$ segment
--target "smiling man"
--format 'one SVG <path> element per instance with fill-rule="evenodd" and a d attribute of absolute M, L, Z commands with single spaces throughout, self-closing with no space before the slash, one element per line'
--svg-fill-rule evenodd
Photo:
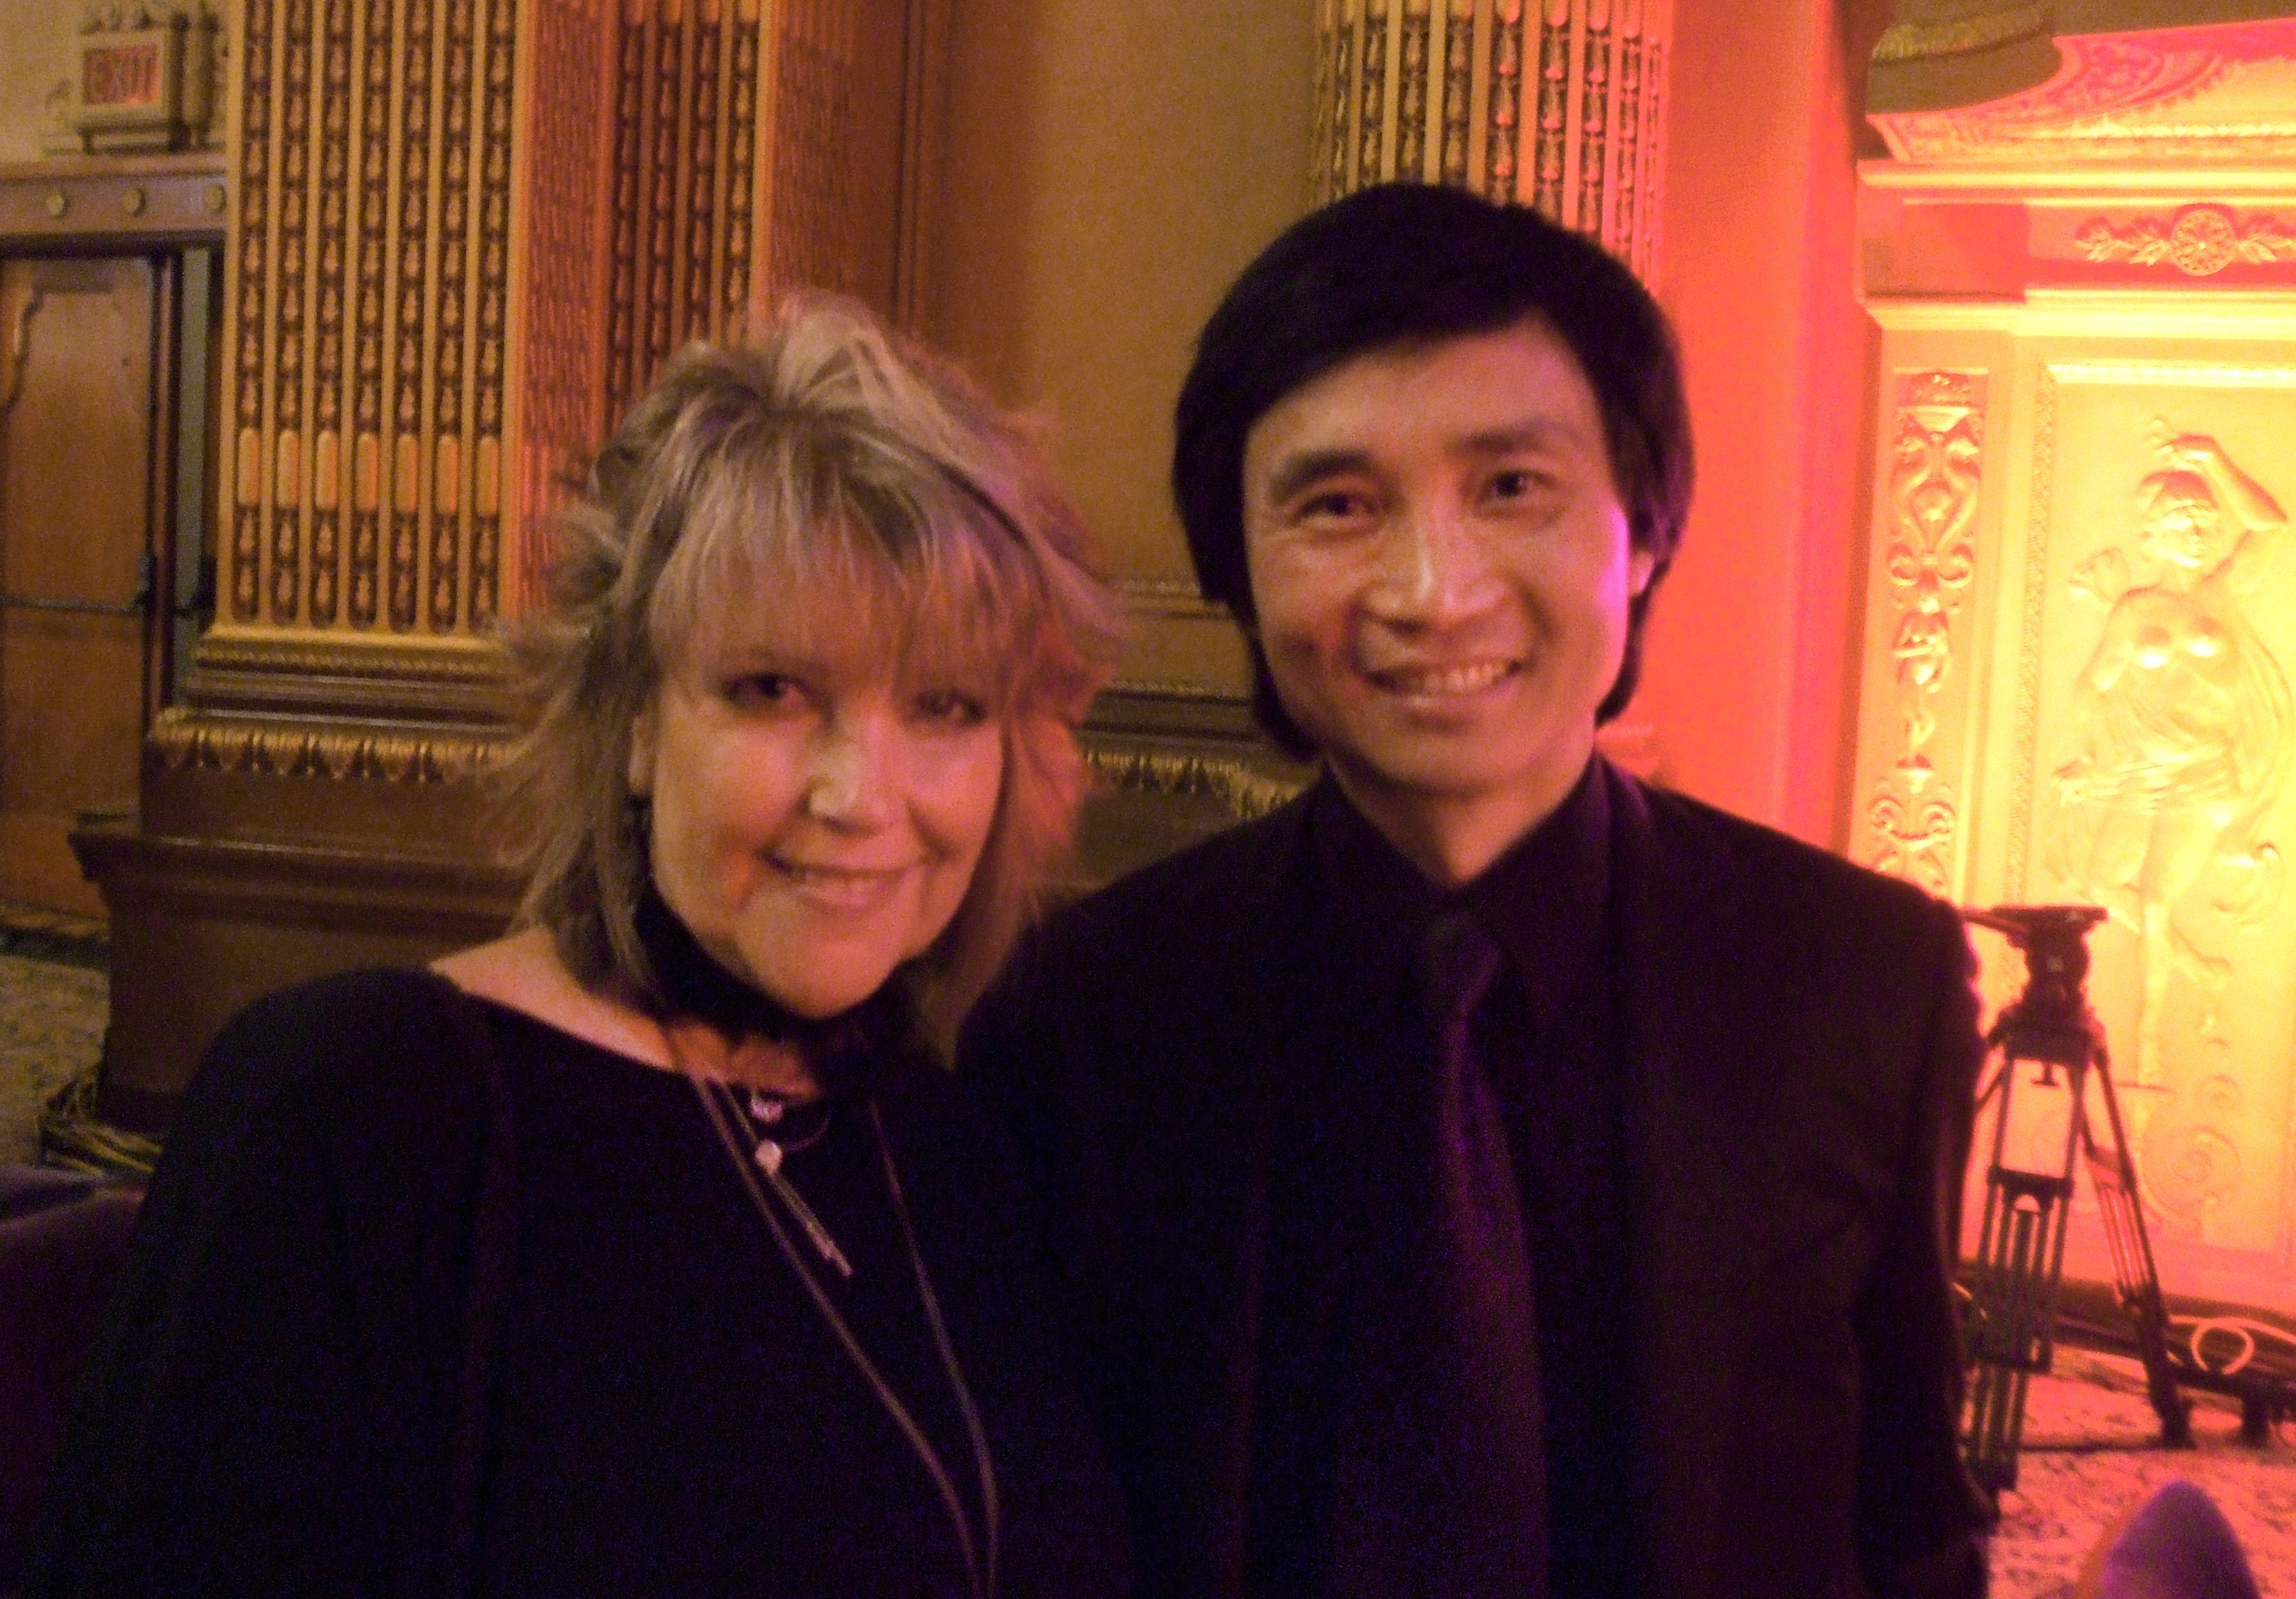
<path fill-rule="evenodd" d="M 1151 1595 L 1975 1595 L 1984 1591 L 1982 1512 L 1955 1448 L 1959 1370 L 1948 1286 L 1978 1045 L 1965 943 L 1948 907 L 1775 833 L 1632 781 L 1595 753 L 1595 729 L 1629 700 L 1651 600 L 1673 557 L 1689 498 L 1691 447 L 1677 364 L 1663 315 L 1626 268 L 1577 235 L 1452 189 L 1372 189 L 1305 218 L 1250 266 L 1208 324 L 1178 406 L 1174 485 L 1203 592 L 1232 607 L 1250 642 L 1263 726 L 1324 773 L 1300 800 L 1071 906 L 1028 945 L 967 1031 L 969 1067 L 1002 1091 L 1029 1154 L 1080 1363 L 1128 1502 Z"/>

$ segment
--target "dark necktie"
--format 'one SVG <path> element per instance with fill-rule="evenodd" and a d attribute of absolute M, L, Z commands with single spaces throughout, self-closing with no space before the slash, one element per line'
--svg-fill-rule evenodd
<path fill-rule="evenodd" d="M 1505 1118 L 1474 1037 L 1476 1018 L 1503 966 L 1502 952 L 1471 914 L 1456 910 L 1435 917 L 1422 937 L 1415 964 L 1423 1013 L 1436 1043 L 1429 1281 L 1432 1292 L 1429 1381 L 1440 1474 L 1454 1496 L 1454 1512 L 1438 1554 L 1451 1573 L 1446 1594 L 1524 1596 L 1546 1593 L 1545 1441 L 1531 1262 Z"/>
<path fill-rule="evenodd" d="M 1412 954 L 1412 1007 L 1418 1047 L 1400 1059 L 1391 1160 L 1374 1153 L 1380 1218 L 1359 1256 L 1349 1358 L 1342 1370 L 1326 1573 L 1319 1590 L 1335 1599 L 1543 1599 L 1548 1591 L 1544 1428 L 1531 1269 L 1505 1118 L 1474 1043 L 1475 1021 L 1504 964 L 1497 947 L 1464 912 L 1438 916 Z"/>

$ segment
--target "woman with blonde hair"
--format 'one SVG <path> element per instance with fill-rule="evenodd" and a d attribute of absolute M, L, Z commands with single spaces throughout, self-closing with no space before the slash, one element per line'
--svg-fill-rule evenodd
<path fill-rule="evenodd" d="M 693 348 L 676 357 L 595 460 L 544 606 L 513 636 L 528 727 L 512 773 L 529 887 L 514 931 L 419 972 L 367 971 L 274 996 L 238 1019 L 210 1051 L 163 1160 L 32 1566 L 29 1596 L 86 1594 L 1093 1595 L 1125 1585 L 1121 1514 L 1068 1380 L 999 1128 L 939 1068 L 940 1047 L 1007 950 L 1067 840 L 1084 781 L 1074 732 L 1108 655 L 1116 608 L 1086 560 L 1079 525 L 1025 437 L 954 374 L 835 302 L 797 305 L 750 341 Z"/>

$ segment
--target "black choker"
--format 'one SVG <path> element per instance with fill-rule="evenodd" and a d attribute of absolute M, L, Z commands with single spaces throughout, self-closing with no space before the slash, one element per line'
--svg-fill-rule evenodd
<path fill-rule="evenodd" d="M 912 1054 L 922 1040 L 905 972 L 899 970 L 867 1000 L 837 1016 L 817 1020 L 802 1017 L 734 976 L 710 956 L 650 882 L 635 909 L 634 926 L 658 986 L 657 1002 L 666 1018 L 693 1017 L 734 1042 L 755 1037 L 791 1045 L 800 1052 L 826 1094 L 834 1097 L 874 1093 L 896 1062 Z"/>

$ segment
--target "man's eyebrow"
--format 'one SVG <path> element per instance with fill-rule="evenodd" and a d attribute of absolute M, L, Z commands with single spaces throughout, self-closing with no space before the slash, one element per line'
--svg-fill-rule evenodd
<path fill-rule="evenodd" d="M 1353 448 L 1332 448 L 1304 451 L 1283 458 L 1270 477 L 1267 491 L 1270 503 L 1280 504 L 1315 482 L 1332 476 L 1371 470 L 1372 462 L 1368 452 Z"/>
<path fill-rule="evenodd" d="M 1457 447 L 1464 453 L 1479 455 L 1498 455 L 1526 449 L 1536 450 L 1563 447 L 1587 447 L 1591 443 L 1577 426 L 1558 418 L 1538 417 L 1502 428 L 1483 430 L 1465 437 Z"/>

